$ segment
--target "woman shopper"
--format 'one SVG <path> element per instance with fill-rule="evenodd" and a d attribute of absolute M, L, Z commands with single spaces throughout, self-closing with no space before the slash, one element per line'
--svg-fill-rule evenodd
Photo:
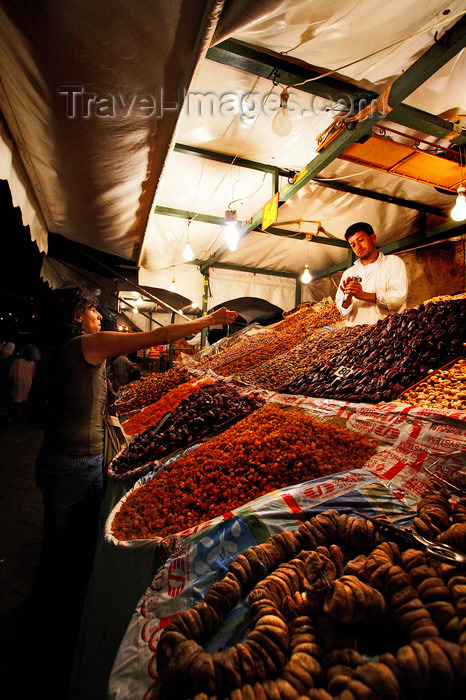
<path fill-rule="evenodd" d="M 13 363 L 9 373 L 9 377 L 12 383 L 11 398 L 12 401 L 11 416 L 12 423 L 16 425 L 23 423 L 25 420 L 26 405 L 31 387 L 35 370 L 35 365 L 31 348 L 26 346 L 21 351 L 19 356 Z"/>
<path fill-rule="evenodd" d="M 101 316 L 97 308 L 99 301 L 84 288 L 67 285 L 52 292 L 43 310 L 44 323 L 43 333 L 47 338 L 48 352 L 42 363 L 41 382 L 46 398 L 46 416 L 43 443 L 36 462 L 36 481 L 44 500 L 44 524 L 42 553 L 37 582 L 37 592 L 42 602 L 48 643 L 53 645 L 54 653 L 46 653 L 53 665 L 54 686 L 59 698 L 68 682 L 85 594 L 93 560 L 103 488 L 104 419 L 107 397 L 106 359 L 153 346 L 172 342 L 212 325 L 233 323 L 237 314 L 224 308 L 197 319 L 138 333 L 101 332 Z"/>

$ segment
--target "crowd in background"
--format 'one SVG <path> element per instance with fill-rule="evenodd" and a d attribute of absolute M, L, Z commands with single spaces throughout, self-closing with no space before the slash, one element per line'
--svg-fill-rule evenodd
<path fill-rule="evenodd" d="M 15 344 L 10 341 L 0 342 L 0 427 L 11 425 L 19 425 L 40 422 L 40 417 L 35 414 L 33 397 L 34 393 L 33 380 L 42 357 L 37 347 L 30 343 L 20 348 L 19 353 Z M 124 385 L 139 378 L 141 374 L 136 361 L 136 357 L 124 355 L 109 360 L 107 364 L 107 376 L 109 392 L 116 396 Z"/>
<path fill-rule="evenodd" d="M 28 344 L 21 348 L 20 352 L 16 354 L 16 345 L 9 340 L 0 344 L 0 425 L 15 424 L 20 424 L 28 421 L 27 409 L 29 397 L 36 368 L 40 360 L 40 353 L 34 345 Z"/>

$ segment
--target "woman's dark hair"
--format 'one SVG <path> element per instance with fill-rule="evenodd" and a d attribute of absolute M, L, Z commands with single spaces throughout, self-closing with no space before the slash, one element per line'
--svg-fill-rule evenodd
<path fill-rule="evenodd" d="M 67 283 L 61 288 L 51 291 L 42 306 L 40 328 L 40 333 L 43 344 L 50 347 L 59 347 L 70 339 L 82 333 L 81 317 L 86 309 L 98 306 L 98 300 L 87 288 Z"/>
<path fill-rule="evenodd" d="M 345 238 L 348 242 L 349 237 L 361 231 L 365 232 L 369 236 L 374 234 L 373 227 L 369 223 L 365 222 L 357 222 L 348 227 L 345 233 Z"/>
<path fill-rule="evenodd" d="M 22 348 L 19 357 L 29 362 L 31 362 L 33 358 L 32 352 L 31 348 L 27 347 Z"/>

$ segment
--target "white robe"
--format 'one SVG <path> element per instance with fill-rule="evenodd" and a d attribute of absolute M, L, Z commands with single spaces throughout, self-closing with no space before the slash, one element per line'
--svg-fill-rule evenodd
<path fill-rule="evenodd" d="M 342 281 L 352 276 L 358 276 L 362 279 L 361 284 L 364 292 L 375 293 L 376 297 L 376 303 L 371 303 L 353 298 L 347 309 L 341 307 L 344 295 L 339 286 L 335 299 L 336 304 L 348 327 L 363 324 L 372 324 L 392 313 L 403 311 L 406 307 L 406 302 L 408 287 L 407 277 L 405 265 L 401 258 L 395 255 L 385 255 L 379 251 L 377 260 L 372 264 L 366 266 L 358 259 L 352 267 L 346 270 L 341 279 Z"/>

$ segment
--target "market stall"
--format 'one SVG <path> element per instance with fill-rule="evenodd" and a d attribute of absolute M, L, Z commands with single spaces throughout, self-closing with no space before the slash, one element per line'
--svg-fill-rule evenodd
<path fill-rule="evenodd" d="M 317 513 L 331 509 L 344 513 L 384 514 L 399 524 L 408 524 L 416 515 L 416 506 L 428 480 L 432 474 L 455 480 L 458 488 L 465 486 L 464 456 L 466 448 L 463 412 L 453 420 L 445 413 L 441 419 L 433 413 L 401 406 L 385 413 L 376 407 L 320 403 L 310 400 L 311 413 L 324 413 L 327 420 L 338 419 L 368 435 L 378 436 L 378 452 L 366 462 L 364 469 L 354 469 L 274 491 L 213 521 L 204 523 L 173 537 L 161 540 L 171 549 L 170 555 L 142 596 L 119 651 L 110 680 L 110 697 L 124 698 L 149 696 L 157 676 L 156 648 L 161 633 L 177 613 L 201 602 L 213 583 L 223 578 L 232 560 L 252 546 L 265 541 L 271 535 L 294 528 Z M 205 648 L 212 653 L 245 637 L 247 596 L 243 596 Z M 459 450 L 459 456 L 451 456 L 452 443 Z M 155 538 L 153 545 L 156 550 L 162 543 Z M 136 549 L 141 543 L 141 539 L 132 541 Z"/>
<path fill-rule="evenodd" d="M 304 521 L 327 509 L 349 514 L 383 515 L 398 524 L 413 524 L 433 541 L 449 528 L 416 513 L 428 481 L 435 475 L 438 484 L 449 484 L 454 506 L 466 486 L 466 444 L 464 388 L 458 381 L 464 360 L 447 362 L 455 342 L 434 349 L 426 376 L 408 390 L 404 388 L 399 401 L 381 402 L 354 401 L 278 392 L 273 389 L 300 376 L 305 365 L 318 373 L 319 367 L 332 366 L 336 391 L 347 378 L 341 358 L 343 352 L 350 359 L 381 326 L 342 328 L 331 305 L 297 310 L 274 327 L 230 340 L 216 353 L 212 348 L 191 367 L 179 367 L 131 386 L 118 402 L 131 442 L 110 464 L 105 514 L 106 522 L 90 590 L 81 662 L 87 673 L 75 676 L 75 697 L 102 697 L 110 677 L 110 698 L 150 697 L 157 684 L 157 640 L 175 614 L 201 602 L 213 582 L 221 578 L 235 557 L 279 532 L 294 530 Z M 414 339 L 426 325 L 423 312 L 431 305 L 440 315 L 436 326 L 440 343 L 453 302 L 455 323 L 450 328 L 450 340 L 458 337 L 464 299 L 444 299 L 428 303 L 408 319 Z M 247 599 L 245 594 L 206 646 L 210 653 L 245 636 Z M 443 394 L 424 406 L 415 404 L 415 396 L 425 397 L 422 381 L 435 386 L 435 376 L 440 380 Z M 465 549 L 463 532 L 453 543 L 460 549 Z M 386 345 L 378 343 L 380 354 L 387 353 Z M 286 331 L 285 353 L 280 339 Z M 225 367 L 239 370 L 230 376 Z M 448 394 L 451 402 L 442 407 Z M 406 403 L 404 393 L 414 401 Z"/>
<path fill-rule="evenodd" d="M 196 652 L 189 663 L 211 669 L 202 675 L 170 660 L 167 636 L 158 654 L 159 632 L 180 609 L 195 627 L 190 606 L 211 593 L 213 579 L 234 572 L 234 555 L 265 545 L 271 535 L 299 531 L 299 544 L 329 548 L 353 545 L 354 561 L 362 554 L 352 528 L 335 540 L 315 540 L 299 528 L 318 511 L 331 510 L 325 525 L 342 530 L 342 513 L 400 516 L 437 542 L 456 524 L 454 546 L 463 550 L 461 510 L 465 446 L 464 346 L 466 335 L 465 283 L 464 200 L 466 23 L 464 1 L 440 2 L 349 0 L 189 0 L 78 3 L 18 3 L 6 0 L 0 9 L 0 177 L 8 179 L 13 201 L 42 254 L 41 278 L 55 288 L 70 279 L 91 285 L 110 321 L 120 320 L 123 301 L 129 327 L 144 331 L 245 297 L 287 310 L 282 321 L 269 328 L 247 328 L 194 357 L 161 348 L 142 369 L 169 369 L 128 386 L 116 406 L 129 443 L 110 464 L 93 575 L 88 593 L 71 694 L 77 700 L 102 700 L 110 677 L 112 700 L 207 691 L 205 696 L 291 698 L 313 689 L 347 698 L 425 696 L 431 673 L 434 694 L 444 686 L 453 695 L 457 687 L 457 659 L 464 651 L 463 584 L 441 570 L 429 572 L 449 599 L 458 624 L 423 625 L 443 643 L 428 641 L 399 657 L 401 646 L 377 647 L 376 669 L 358 655 L 334 683 L 322 673 L 332 666 L 325 651 L 297 681 L 288 664 L 296 610 L 271 601 L 286 621 L 288 648 L 278 645 L 273 663 L 255 648 L 255 675 L 222 656 L 218 664 Z M 401 257 L 408 271 L 407 310 L 370 326 L 345 328 L 332 300 L 354 258 L 345 238 L 349 226 L 362 220 L 372 225 L 379 253 Z M 254 645 L 243 625 L 247 591 L 246 579 L 235 605 L 217 604 L 228 617 L 208 629 L 219 640 L 250 659 Z M 452 490 L 441 519 L 418 509 L 432 473 Z M 395 550 L 380 552 L 378 537 L 367 541 L 385 566 L 400 566 L 407 577 L 412 563 Z M 362 593 L 358 583 L 346 587 L 342 577 L 362 574 L 353 562 L 349 575 L 334 551 L 336 579 L 350 598 Z M 392 598 L 375 586 L 380 596 L 364 589 L 382 614 Z M 255 570 L 265 578 L 291 559 L 275 559 Z M 211 643 L 191 628 L 192 638 L 177 642 Z M 324 573 L 326 553 L 314 565 Z M 364 586 L 374 585 L 368 568 Z"/>

